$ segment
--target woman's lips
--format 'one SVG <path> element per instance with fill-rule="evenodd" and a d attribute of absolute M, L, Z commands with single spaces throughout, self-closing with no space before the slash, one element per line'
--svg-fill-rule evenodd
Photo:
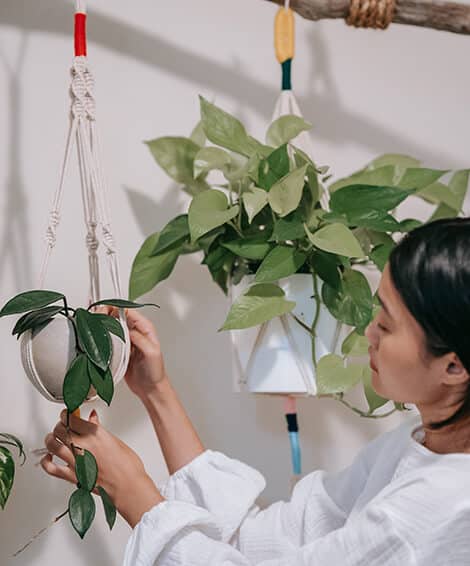
<path fill-rule="evenodd" d="M 373 371 L 378 371 L 377 367 L 373 361 L 372 358 L 370 351 L 370 348 L 369 351 L 369 362 L 371 369 L 375 370 Z"/>

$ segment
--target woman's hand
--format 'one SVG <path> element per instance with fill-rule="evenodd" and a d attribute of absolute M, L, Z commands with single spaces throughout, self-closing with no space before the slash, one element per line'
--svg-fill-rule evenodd
<path fill-rule="evenodd" d="M 163 499 L 155 485 L 146 472 L 142 460 L 130 447 L 106 430 L 100 423 L 97 413 L 93 409 L 88 421 L 82 419 L 71 414 L 69 421 L 69 431 L 66 427 L 67 410 L 65 408 L 60 415 L 60 420 L 51 433 L 45 436 L 45 445 L 49 452 L 40 461 L 42 467 L 49 475 L 63 479 L 77 485 L 77 478 L 75 472 L 75 459 L 71 446 L 72 442 L 79 454 L 81 449 L 86 449 L 92 453 L 96 460 L 98 468 L 98 475 L 96 484 L 102 486 L 107 492 L 119 513 L 128 521 L 132 528 L 139 522 L 142 515 Z M 65 462 L 65 465 L 58 465 L 52 461 L 52 456 L 56 456 Z M 98 494 L 96 487 L 93 492 Z"/>
<path fill-rule="evenodd" d="M 125 309 L 131 344 L 131 350 L 129 363 L 125 376 L 125 380 L 131 391 L 143 400 L 156 391 L 164 382 L 168 381 L 158 336 L 155 328 L 151 321 L 135 309 Z M 99 311 L 116 317 L 120 316 L 117 308 L 105 307 L 106 311 Z"/>

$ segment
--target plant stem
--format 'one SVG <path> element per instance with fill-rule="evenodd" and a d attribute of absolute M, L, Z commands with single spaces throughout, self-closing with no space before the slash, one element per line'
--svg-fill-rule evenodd
<path fill-rule="evenodd" d="M 68 509 L 62 513 L 58 516 L 48 525 L 42 529 L 37 533 L 20 549 L 13 554 L 13 557 L 15 557 L 19 554 L 25 549 L 39 536 L 46 530 L 51 526 L 61 519 L 64 516 L 69 513 Z"/>
<path fill-rule="evenodd" d="M 313 278 L 314 296 L 316 305 L 316 309 L 314 319 L 312 323 L 311 331 L 312 353 L 312 359 L 315 369 L 317 368 L 316 351 L 316 339 L 317 335 L 316 328 L 318 321 L 320 313 L 320 299 L 318 291 L 318 286 L 316 274 L 312 273 Z"/>
<path fill-rule="evenodd" d="M 242 232 L 240 230 L 231 219 L 228 223 L 229 225 L 233 227 L 238 234 L 243 238 L 244 236 Z"/>
<path fill-rule="evenodd" d="M 299 325 L 303 328 L 311 335 L 312 335 L 311 329 L 304 322 L 291 312 L 292 313 L 289 313 Z"/>
<path fill-rule="evenodd" d="M 354 412 L 362 417 L 366 418 L 370 418 L 377 419 L 384 418 L 392 414 L 398 410 L 394 407 L 393 409 L 385 413 L 378 415 L 374 415 L 369 412 L 363 411 L 352 405 L 343 398 L 342 394 L 334 394 L 329 396 L 340 402 Z"/>
<path fill-rule="evenodd" d="M 68 310 L 69 312 L 69 310 L 66 297 L 64 295 L 63 299 L 65 311 L 67 316 L 69 316 Z"/>
<path fill-rule="evenodd" d="M 242 210 L 241 195 L 242 185 L 241 181 L 238 181 L 238 202 L 239 208 L 238 223 L 238 227 L 241 233 Z"/>

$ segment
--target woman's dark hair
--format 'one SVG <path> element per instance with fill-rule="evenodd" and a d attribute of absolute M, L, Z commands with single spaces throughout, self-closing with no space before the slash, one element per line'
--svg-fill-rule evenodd
<path fill-rule="evenodd" d="M 466 370 L 470 373 L 470 218 L 438 219 L 418 227 L 405 235 L 392 251 L 389 258 L 389 263 L 391 278 L 405 305 L 424 331 L 427 352 L 436 357 L 455 352 Z M 431 428 L 438 429 L 453 423 L 470 414 L 470 382 L 463 403 L 453 415 L 445 420 L 430 424 Z"/>

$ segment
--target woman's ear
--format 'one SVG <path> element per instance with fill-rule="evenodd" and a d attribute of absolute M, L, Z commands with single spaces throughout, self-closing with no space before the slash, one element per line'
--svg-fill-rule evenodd
<path fill-rule="evenodd" d="M 446 369 L 444 379 L 444 383 L 448 385 L 455 385 L 462 384 L 470 380 L 470 376 L 469 373 L 463 365 L 458 357 L 455 353 L 451 353 L 446 361 Z"/>

